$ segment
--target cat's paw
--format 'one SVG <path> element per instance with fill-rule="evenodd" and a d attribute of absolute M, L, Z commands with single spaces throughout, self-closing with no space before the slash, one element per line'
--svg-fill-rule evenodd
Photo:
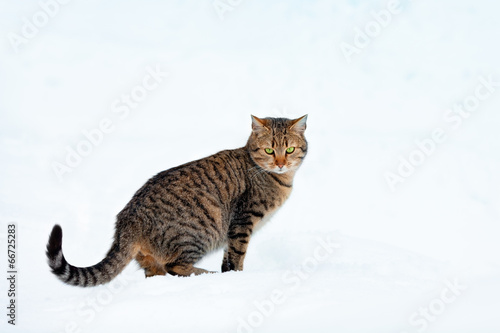
<path fill-rule="evenodd" d="M 224 261 L 222 265 L 221 270 L 223 272 L 231 271 L 235 270 L 235 265 L 232 263 L 228 261 Z"/>

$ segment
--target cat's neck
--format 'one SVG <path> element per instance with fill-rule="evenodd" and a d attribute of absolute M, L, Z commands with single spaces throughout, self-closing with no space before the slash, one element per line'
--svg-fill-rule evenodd
<path fill-rule="evenodd" d="M 269 172 L 267 174 L 273 178 L 281 185 L 283 189 L 287 189 L 288 190 L 284 192 L 289 192 L 291 189 L 293 185 L 293 180 L 295 173 L 295 171 L 290 171 L 281 174 Z"/>
<path fill-rule="evenodd" d="M 273 173 L 272 174 L 281 180 L 289 184 L 291 184 L 293 183 L 293 179 L 295 175 L 295 170 L 291 170 L 287 172 L 281 174 Z"/>

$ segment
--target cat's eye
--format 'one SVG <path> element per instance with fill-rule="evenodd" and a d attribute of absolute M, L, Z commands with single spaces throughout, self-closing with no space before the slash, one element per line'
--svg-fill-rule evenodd
<path fill-rule="evenodd" d="M 289 154 L 293 153 L 295 149 L 295 147 L 290 147 L 286 149 L 286 152 Z"/>
<path fill-rule="evenodd" d="M 268 154 L 273 154 L 274 152 L 274 150 L 270 148 L 265 148 L 265 152 Z"/>

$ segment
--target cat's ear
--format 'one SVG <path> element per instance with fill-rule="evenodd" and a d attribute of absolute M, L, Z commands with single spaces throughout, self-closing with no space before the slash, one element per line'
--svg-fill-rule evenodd
<path fill-rule="evenodd" d="M 261 119 L 255 116 L 251 115 L 252 119 L 252 130 L 255 131 L 260 131 L 264 129 L 267 129 L 267 122 L 265 119 Z"/>
<path fill-rule="evenodd" d="M 299 133 L 303 133 L 305 130 L 307 126 L 306 124 L 307 118 L 308 115 L 305 115 L 301 117 L 293 120 L 292 119 L 291 124 L 289 127 L 290 129 L 295 131 Z"/>

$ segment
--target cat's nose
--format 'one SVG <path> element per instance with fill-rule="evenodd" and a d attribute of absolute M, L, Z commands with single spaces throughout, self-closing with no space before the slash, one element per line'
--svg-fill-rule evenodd
<path fill-rule="evenodd" d="M 280 163 L 275 164 L 281 169 L 284 167 L 284 164 Z"/>

